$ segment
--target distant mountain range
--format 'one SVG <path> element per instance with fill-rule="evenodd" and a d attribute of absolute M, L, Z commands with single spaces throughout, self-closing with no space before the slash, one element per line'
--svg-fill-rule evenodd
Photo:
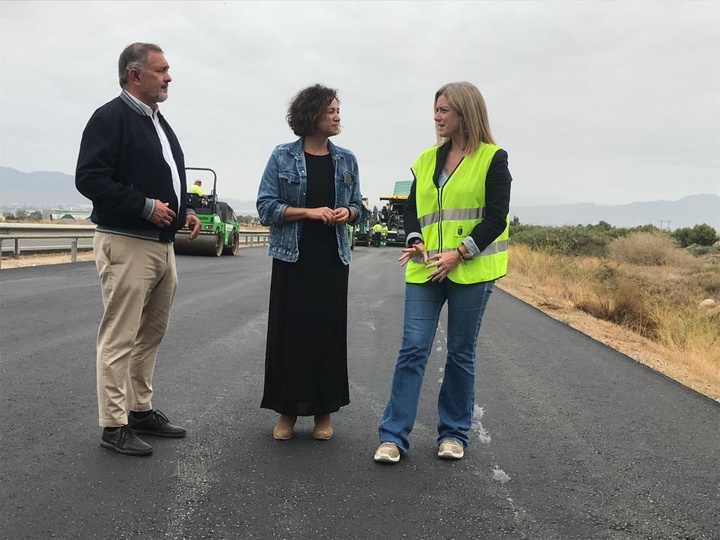
<path fill-rule="evenodd" d="M 673 229 L 691 227 L 695 225 L 705 223 L 720 231 L 720 196 L 713 194 L 699 194 L 684 197 L 676 201 L 661 201 L 638 202 L 621 205 L 598 205 L 589 203 L 546 206 L 511 206 L 510 217 L 517 216 L 521 224 L 557 226 L 566 225 L 581 225 L 594 224 L 604 221 L 615 227 L 632 227 L 651 224 L 663 229 Z"/>
<path fill-rule="evenodd" d="M 75 187 L 74 176 L 58 172 L 33 172 L 25 173 L 12 168 L 0 166 L 0 212 L 10 211 L 17 208 L 31 210 L 72 209 L 91 208 L 91 202 L 79 193 Z M 254 200 L 250 201 L 223 198 L 239 215 L 257 215 Z"/>
<path fill-rule="evenodd" d="M 684 197 L 676 201 L 662 201 L 636 202 L 622 205 L 568 204 L 548 206 L 511 206 L 510 215 L 519 219 L 522 224 L 557 226 L 564 225 L 593 224 L 604 221 L 615 227 L 630 227 L 652 224 L 660 228 L 673 230 L 705 223 L 720 231 L 720 194 L 699 194 Z M 76 191 L 73 176 L 58 172 L 34 172 L 26 173 L 10 168 L 0 166 L 0 212 L 9 211 L 19 208 L 30 210 L 41 210 L 65 208 L 90 208 L 90 202 Z M 254 200 L 225 199 L 239 215 L 257 215 Z"/>

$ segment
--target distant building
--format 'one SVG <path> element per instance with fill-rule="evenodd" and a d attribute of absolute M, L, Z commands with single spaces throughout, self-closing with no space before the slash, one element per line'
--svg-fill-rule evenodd
<path fill-rule="evenodd" d="M 57 209 L 51 209 L 48 214 L 48 218 L 52 220 L 73 220 L 80 221 L 87 220 L 90 218 L 91 210 Z"/>

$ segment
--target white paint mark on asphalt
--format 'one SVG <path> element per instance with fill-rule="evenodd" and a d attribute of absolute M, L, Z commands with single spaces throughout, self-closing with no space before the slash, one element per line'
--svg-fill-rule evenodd
<path fill-rule="evenodd" d="M 496 466 L 497 467 L 493 469 L 493 480 L 496 480 L 503 484 L 507 483 L 511 479 L 509 475 L 507 475 L 504 471 L 500 469 Z"/>
<path fill-rule="evenodd" d="M 225 396 L 219 396 L 214 403 L 201 414 L 200 413 L 199 417 L 196 419 L 199 420 L 205 416 L 213 410 L 219 403 L 225 399 Z"/>
<path fill-rule="evenodd" d="M 183 453 L 176 466 L 175 477 L 177 484 L 177 490 L 175 508 L 180 510 L 173 512 L 165 537 L 174 539 L 186 538 L 188 523 L 192 522 L 199 505 L 207 499 L 207 495 L 213 484 L 217 481 L 215 458 L 222 455 L 222 449 L 218 437 L 201 440 L 197 439 L 192 440 L 192 448 L 185 448 Z M 198 416 L 195 422 L 206 416 L 220 403 L 225 400 L 225 396 L 219 396 L 203 413 Z"/>
<path fill-rule="evenodd" d="M 439 345 L 436 347 L 435 352 L 439 355 L 441 355 L 443 351 L 447 341 L 447 337 L 445 332 L 443 329 L 442 324 L 438 321 L 436 332 L 436 341 Z M 438 367 L 439 374 L 444 372 L 444 365 L 446 359 L 442 356 L 439 356 L 439 360 L 444 364 Z M 442 376 L 438 381 L 439 385 L 443 383 L 444 379 Z"/>
<path fill-rule="evenodd" d="M 481 443 L 488 444 L 491 442 L 490 434 L 486 431 L 481 422 L 483 416 L 485 411 L 477 405 L 475 405 L 471 429 L 476 432 Z"/>

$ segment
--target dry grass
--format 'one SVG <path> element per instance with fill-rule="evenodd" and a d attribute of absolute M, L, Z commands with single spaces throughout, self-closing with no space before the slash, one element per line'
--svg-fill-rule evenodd
<path fill-rule="evenodd" d="M 647 233 L 637 233 L 626 237 L 618 238 L 612 241 L 609 247 L 610 258 L 618 262 L 641 266 L 679 266 L 693 263 L 693 256 L 679 248 L 671 237 L 663 234 Z"/>
<path fill-rule="evenodd" d="M 508 276 L 499 282 L 500 287 L 536 305 L 566 322 L 583 314 L 617 327 L 618 332 L 609 331 L 603 326 L 602 341 L 641 361 L 645 355 L 636 345 L 642 342 L 652 358 L 649 364 L 668 375 L 720 401 L 720 267 L 717 257 L 693 257 L 664 238 L 641 234 L 613 241 L 608 259 L 560 256 L 534 251 L 523 245 L 512 245 Z M 628 330 L 637 337 L 623 337 Z"/>

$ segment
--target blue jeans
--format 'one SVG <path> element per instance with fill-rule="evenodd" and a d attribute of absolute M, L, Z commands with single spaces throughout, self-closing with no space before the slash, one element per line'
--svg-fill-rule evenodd
<path fill-rule="evenodd" d="M 495 281 L 466 285 L 460 285 L 446 279 L 442 282 L 430 282 L 423 284 L 406 284 L 403 338 L 393 377 L 391 395 L 379 427 L 380 441 L 395 443 L 404 454 L 409 451 L 409 435 L 413 428 L 426 366 L 434 340 L 441 309 L 447 300 L 448 306 L 447 345 L 447 356 L 443 380 L 438 399 L 438 443 L 445 438 L 454 438 L 467 447 L 469 441 L 468 432 L 471 427 L 474 405 L 475 367 L 475 351 L 483 314 Z"/>

